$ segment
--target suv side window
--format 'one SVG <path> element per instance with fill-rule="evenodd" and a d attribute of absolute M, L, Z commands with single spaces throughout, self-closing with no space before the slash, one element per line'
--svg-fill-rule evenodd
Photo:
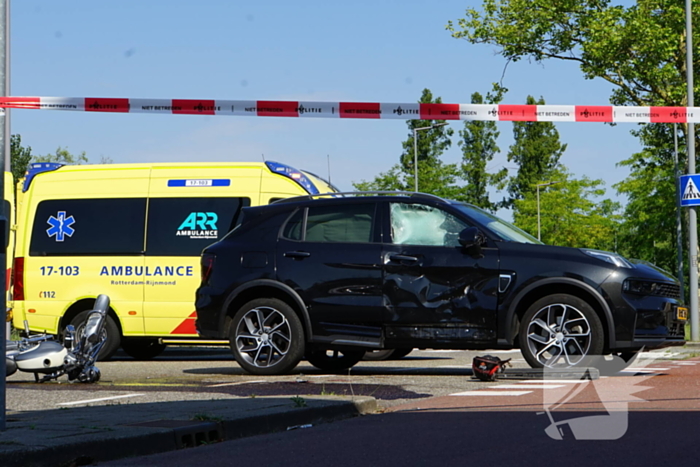
<path fill-rule="evenodd" d="M 310 242 L 339 243 L 368 243 L 372 241 L 372 237 L 375 214 L 375 203 L 359 203 L 353 204 L 326 206 L 313 206 L 307 209 L 307 216 L 304 231 L 303 216 L 304 210 L 300 210 L 291 217 L 284 229 L 283 234 L 286 238 L 294 240 L 302 240 L 301 235 L 302 229 L 304 233 L 303 240 Z"/>
<path fill-rule="evenodd" d="M 298 209 L 287 222 L 281 235 L 287 239 L 301 241 L 303 238 L 303 224 L 305 209 Z"/>
<path fill-rule="evenodd" d="M 459 233 L 469 225 L 451 214 L 435 207 L 422 204 L 390 203 L 390 215 L 392 243 L 397 244 L 423 245 L 434 246 L 459 247 Z"/>

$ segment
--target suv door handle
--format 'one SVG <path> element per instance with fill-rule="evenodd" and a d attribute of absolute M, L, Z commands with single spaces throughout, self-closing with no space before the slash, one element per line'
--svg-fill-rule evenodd
<path fill-rule="evenodd" d="M 312 256 L 311 255 L 311 253 L 303 251 L 291 251 L 283 253 L 284 258 L 285 257 L 290 257 L 296 259 L 301 259 Z"/>
<path fill-rule="evenodd" d="M 418 258 L 417 257 L 400 254 L 393 254 L 388 256 L 390 260 L 395 262 L 414 263 L 418 262 Z"/>

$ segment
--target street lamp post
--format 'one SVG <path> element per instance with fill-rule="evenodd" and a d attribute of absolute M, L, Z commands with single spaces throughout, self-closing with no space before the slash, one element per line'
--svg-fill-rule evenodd
<path fill-rule="evenodd" d="M 418 131 L 430 129 L 439 127 L 447 125 L 449 123 L 445 122 L 443 123 L 439 123 L 424 127 L 416 128 L 413 129 L 414 147 L 414 191 L 418 193 L 418 164 L 417 141 L 417 135 Z"/>
<path fill-rule="evenodd" d="M 550 182 L 538 184 L 536 185 L 537 193 L 537 234 L 538 232 L 537 239 L 541 241 L 541 235 L 540 212 L 540 187 L 544 187 L 556 184 L 561 183 L 561 181 L 550 181 Z"/>

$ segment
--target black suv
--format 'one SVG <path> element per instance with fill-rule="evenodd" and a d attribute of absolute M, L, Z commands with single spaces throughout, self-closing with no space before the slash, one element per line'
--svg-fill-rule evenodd
<path fill-rule="evenodd" d="M 647 263 L 628 260 L 611 252 L 544 245 L 532 236 L 475 206 L 417 193 L 356 193 L 291 198 L 265 206 L 244 208 L 237 227 L 224 238 L 204 250 L 201 261 L 202 282 L 196 293 L 197 331 L 204 338 L 230 339 L 232 353 L 243 369 L 254 374 L 278 374 L 290 371 L 304 358 L 323 370 L 343 370 L 357 363 L 367 350 L 398 348 L 468 349 L 519 349 L 531 367 L 570 367 L 585 364 L 587 357 L 614 353 L 628 359 L 638 350 L 684 344 L 684 327 L 688 313 L 681 300 L 679 284 L 673 277 Z"/>

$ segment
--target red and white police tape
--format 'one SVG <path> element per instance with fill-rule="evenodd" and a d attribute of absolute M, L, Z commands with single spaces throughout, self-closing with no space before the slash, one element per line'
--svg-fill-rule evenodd
<path fill-rule="evenodd" d="M 688 107 L 589 106 L 583 105 L 546 105 L 434 104 L 402 103 L 270 101 L 177 99 L 107 98 L 33 97 L 0 97 L 0 108 L 9 108 L 124 113 L 215 115 L 272 117 L 390 119 L 410 120 L 414 119 L 431 120 L 516 121 L 636 123 L 700 123 L 700 108 Z"/>

